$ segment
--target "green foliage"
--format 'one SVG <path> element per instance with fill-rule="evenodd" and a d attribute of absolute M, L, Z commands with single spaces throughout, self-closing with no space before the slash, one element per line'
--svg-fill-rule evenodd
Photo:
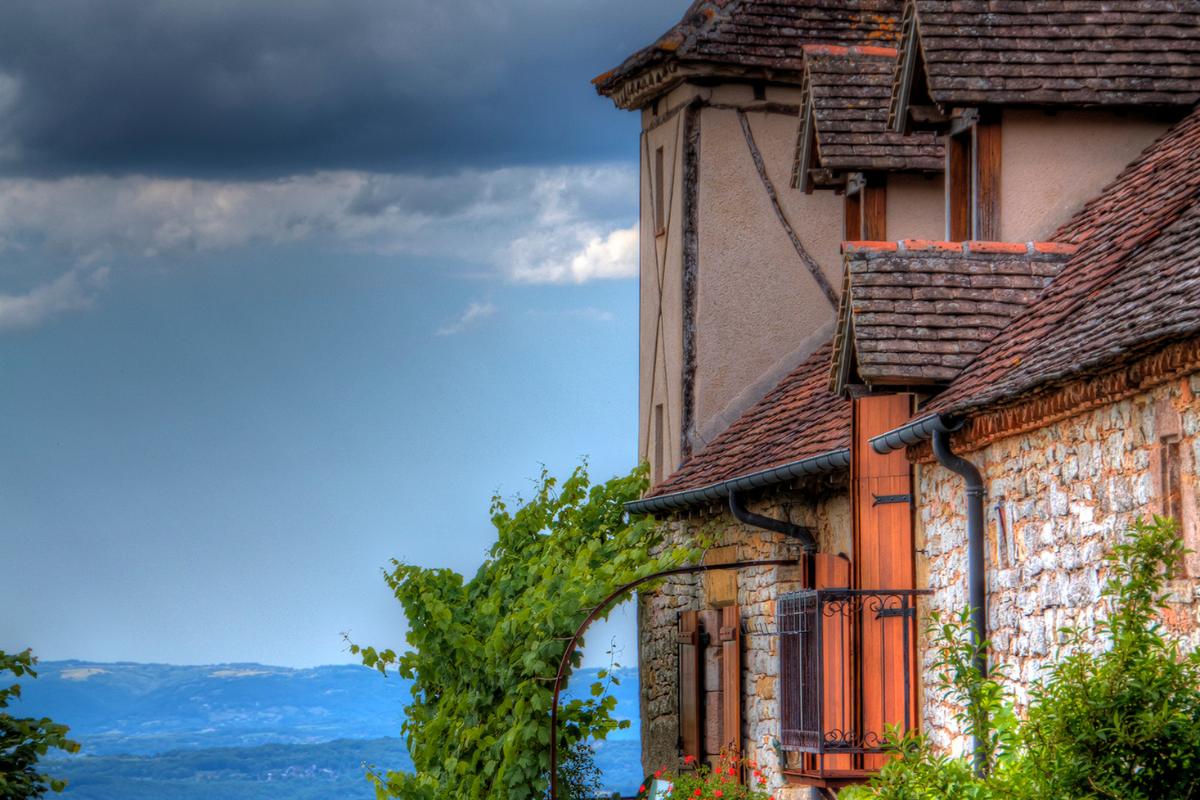
<path fill-rule="evenodd" d="M 1079 630 L 1065 629 L 1071 654 L 1060 661 L 1048 680 L 1035 690 L 1024 737 L 1028 751 L 1027 764 L 1046 800 L 1074 798 L 1120 798 L 1124 800 L 1167 800 L 1200 795 L 1200 652 L 1181 653 L 1178 643 L 1164 636 L 1155 614 L 1166 605 L 1165 576 L 1173 574 L 1185 551 L 1174 522 L 1157 517 L 1149 525 L 1138 519 L 1129 530 L 1131 540 L 1114 548 L 1107 593 L 1113 599 L 1110 617 L 1097 623 L 1097 632 L 1112 645 L 1099 655 L 1086 645 Z"/>
<path fill-rule="evenodd" d="M 562 762 L 559 768 L 559 791 L 564 800 L 590 800 L 600 795 L 603 778 L 602 772 L 596 764 L 594 751 L 587 741 L 577 741 L 561 754 Z"/>
<path fill-rule="evenodd" d="M 994 668 L 986 678 L 976 666 L 981 647 L 986 651 L 987 641 L 978 647 L 971 642 L 970 609 L 965 609 L 945 623 L 934 612 L 926 629 L 936 655 L 934 666 L 943 689 L 942 699 L 959 707 L 954 719 L 961 723 L 965 733 L 979 742 L 979 760 L 988 777 L 978 777 L 972 757 L 957 757 L 936 751 L 919 731 L 911 731 L 902 737 L 895 728 L 888 728 L 887 743 L 900 757 L 886 764 L 868 787 L 851 787 L 842 794 L 848 800 L 879 798 L 887 800 L 987 800 L 1011 796 L 1013 777 L 1019 777 L 1018 719 L 998 680 L 1003 677 L 1003 668 Z"/>
<path fill-rule="evenodd" d="M 627 519 L 623 503 L 638 498 L 647 485 L 644 465 L 629 475 L 592 487 L 583 466 L 560 486 L 544 472 L 532 497 L 511 511 L 500 497 L 493 498 L 492 519 L 498 538 L 487 559 L 470 582 L 448 569 L 425 569 L 396 562 L 386 579 L 404 608 L 410 627 L 406 638 L 411 649 L 402 655 L 351 645 L 367 665 L 383 670 L 394 663 L 402 676 L 414 681 L 402 728 L 415 766 L 412 772 L 389 771 L 385 777 L 376 776 L 378 797 L 394 796 L 412 800 L 524 800 L 543 797 L 548 787 L 551 702 L 554 678 L 568 640 L 594 607 L 620 586 L 681 563 L 686 554 L 672 550 L 654 558 L 649 551 L 662 540 L 650 518 Z M 559 751 L 565 755 L 580 740 L 599 739 L 629 722 L 618 723 L 611 714 L 616 702 L 599 682 L 591 687 L 592 697 L 564 702 L 559 711 Z M 577 651 L 570 666 L 579 667 L 580 655 Z"/>
<path fill-rule="evenodd" d="M 935 752 L 919 733 L 898 738 L 893 730 L 888 741 L 900 757 L 886 765 L 868 787 L 857 787 L 844 793 L 847 800 L 951 800 L 1012 798 L 1026 800 L 1147 800 L 1195 798 L 1200 788 L 1200 653 L 1182 653 L 1177 642 L 1165 637 L 1155 615 L 1166 603 L 1165 582 L 1185 553 L 1173 521 L 1156 517 L 1151 524 L 1138 519 L 1128 528 L 1129 540 L 1107 557 L 1111 564 L 1104 594 L 1111 613 L 1091 632 L 1109 646 L 1098 653 L 1089 643 L 1087 631 L 1064 628 L 1067 655 L 1056 663 L 1044 681 L 1034 686 L 1027 720 L 1018 721 L 997 680 L 1001 671 L 984 678 L 973 666 L 975 651 L 968 641 L 969 611 L 945 626 L 934 619 L 931 629 L 947 697 L 963 707 L 958 716 L 968 733 L 979 737 L 983 771 L 977 775 L 969 756 L 955 757 Z"/>
<path fill-rule="evenodd" d="M 0 712 L 0 798 L 40 798 L 48 788 L 60 793 L 65 786 L 65 782 L 38 772 L 36 766 L 39 758 L 53 748 L 72 753 L 78 752 L 80 745 L 66 737 L 69 727 L 52 722 L 49 718 L 16 718 L 6 712 Z M 38 677 L 33 667 L 38 663 L 29 650 L 13 655 L 0 651 L 0 672 L 11 672 L 17 677 L 27 674 L 32 678 Z M 21 689 L 20 684 L 14 684 L 0 691 L 0 709 L 8 708 L 10 698 L 20 699 Z"/>

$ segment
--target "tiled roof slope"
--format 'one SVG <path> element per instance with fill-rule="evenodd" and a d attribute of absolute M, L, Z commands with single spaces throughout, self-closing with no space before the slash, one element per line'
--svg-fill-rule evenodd
<path fill-rule="evenodd" d="M 1194 111 L 1151 145 L 1054 237 L 1060 241 L 1076 243 L 1081 247 L 1040 299 L 1012 322 L 946 392 L 929 405 L 928 410 L 951 414 L 964 412 L 1130 359 L 1167 339 L 1200 334 L 1200 240 L 1197 236 L 1197 201 L 1200 196 L 1200 110 Z"/>
<path fill-rule="evenodd" d="M 654 489 L 647 497 L 666 495 L 699 488 L 847 447 L 850 435 L 850 403 L 826 390 L 826 376 L 832 346 L 827 342 L 787 376 L 781 383 L 721 434 L 707 447 Z"/>
<path fill-rule="evenodd" d="M 887 131 L 888 108 L 897 53 L 894 49 L 869 46 L 845 46 L 811 45 L 804 48 L 808 95 L 801 113 L 800 130 L 805 131 L 805 114 L 813 113 L 819 164 L 823 168 L 845 172 L 879 170 L 942 171 L 945 149 L 932 131 L 917 132 L 909 136 Z"/>
<path fill-rule="evenodd" d="M 855 352 L 859 377 L 868 385 L 935 385 L 951 382 L 1021 310 L 1036 299 L 1075 250 L 1075 246 L 1046 243 L 1013 244 L 977 241 L 960 243 L 907 240 L 896 243 L 874 242 L 845 242 L 843 247 L 846 269 L 829 389 L 840 392 L 849 373 L 850 352 Z"/>
<path fill-rule="evenodd" d="M 903 0 L 696 0 L 680 22 L 654 43 L 626 59 L 620 66 L 594 79 L 598 93 L 610 97 L 617 93 L 625 81 L 658 64 L 669 61 L 719 64 L 801 72 L 803 68 L 803 45 L 808 44 L 856 44 L 893 42 L 899 36 L 899 16 Z"/>
<path fill-rule="evenodd" d="M 932 100 L 944 106 L 985 104 L 1194 105 L 1200 98 L 1200 1 L 1182 0 L 914 0 Z"/>

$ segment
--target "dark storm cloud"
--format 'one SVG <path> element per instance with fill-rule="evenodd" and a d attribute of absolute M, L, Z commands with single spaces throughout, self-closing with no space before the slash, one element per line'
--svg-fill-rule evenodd
<path fill-rule="evenodd" d="M 633 118 L 595 96 L 587 81 L 653 39 L 686 9 L 683 0 L 238 0 L 17 0 L 0 5 L 0 170 L 8 174 L 145 173 L 162 175 L 261 176 L 326 169 L 420 171 L 634 157 Z"/>

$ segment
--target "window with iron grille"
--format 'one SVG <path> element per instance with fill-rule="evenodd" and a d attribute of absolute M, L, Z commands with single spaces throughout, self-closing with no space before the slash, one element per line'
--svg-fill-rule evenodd
<path fill-rule="evenodd" d="M 918 724 L 916 677 L 916 597 L 929 591 L 907 590 L 856 590 L 838 588 L 792 592 L 781 596 L 776 605 L 780 660 L 782 749 L 803 754 L 801 771 L 814 774 L 878 769 L 887 757 L 882 750 L 886 726 L 893 725 L 903 733 Z"/>

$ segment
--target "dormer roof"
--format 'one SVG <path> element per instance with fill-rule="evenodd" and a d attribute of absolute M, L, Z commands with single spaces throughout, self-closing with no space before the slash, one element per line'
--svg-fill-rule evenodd
<path fill-rule="evenodd" d="M 1200 98 L 1200 5 L 1190 0 L 954 0 L 907 0 L 892 111 L 892 127 L 899 131 L 908 102 L 908 86 L 915 85 L 944 112 L 955 106 L 1005 105 L 1080 106 L 1193 106 Z"/>
<path fill-rule="evenodd" d="M 944 148 L 933 132 L 920 131 L 907 136 L 887 130 L 888 107 L 897 53 L 895 49 L 873 46 L 806 45 L 805 49 L 804 95 L 802 100 L 792 181 L 793 188 L 801 188 L 804 169 L 818 167 L 838 173 L 874 171 L 941 171 L 944 167 Z"/>
<path fill-rule="evenodd" d="M 900 0 L 695 0 L 682 20 L 651 45 L 628 57 L 620 66 L 593 79 L 599 94 L 610 97 L 619 108 L 636 109 L 668 91 L 690 75 L 705 74 L 799 83 L 803 68 L 803 46 L 807 44 L 847 45 L 894 42 L 899 35 Z"/>
<path fill-rule="evenodd" d="M 845 242 L 843 248 L 846 270 L 828 385 L 831 392 L 842 393 L 848 383 L 863 383 L 870 386 L 940 387 L 952 382 L 1011 320 L 1035 300 L 1076 250 L 1075 245 L 1050 243 L 941 242 L 909 240 L 898 242 Z"/>

